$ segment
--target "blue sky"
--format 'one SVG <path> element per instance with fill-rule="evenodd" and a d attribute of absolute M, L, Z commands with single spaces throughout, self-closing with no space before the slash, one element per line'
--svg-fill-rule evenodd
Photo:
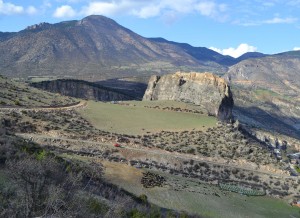
<path fill-rule="evenodd" d="M 185 42 L 195 46 L 201 46 L 210 48 L 221 53 L 236 57 L 248 51 L 257 51 L 270 54 L 293 50 L 300 50 L 300 0 L 94 0 L 92 1 L 86 0 L 0 0 L 0 31 L 4 32 L 9 31 L 18 31 L 23 29 L 30 25 L 42 22 L 54 23 L 67 20 L 81 19 L 86 16 L 93 14 L 99 14 L 107 16 L 115 20 L 122 25 L 145 37 L 162 37 L 172 41 Z"/>

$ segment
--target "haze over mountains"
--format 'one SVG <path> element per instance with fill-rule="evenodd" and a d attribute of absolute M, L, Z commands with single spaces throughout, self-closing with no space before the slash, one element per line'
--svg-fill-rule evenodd
<path fill-rule="evenodd" d="M 13 77 L 25 77 L 35 75 L 50 75 L 67 76 L 91 80 L 98 80 L 110 78 L 143 75 L 162 74 L 179 70 L 177 69 L 188 71 L 192 70 L 199 71 L 210 71 L 219 74 L 224 74 L 228 67 L 245 59 L 256 57 L 261 57 L 266 55 L 259 53 L 248 53 L 236 59 L 229 56 L 225 56 L 204 47 L 194 47 L 184 43 L 171 42 L 161 38 L 145 38 L 121 26 L 114 21 L 103 16 L 98 16 L 94 15 L 85 18 L 79 21 L 68 21 L 55 24 L 43 23 L 31 26 L 17 33 L 0 33 L 0 66 L 2 74 Z"/>

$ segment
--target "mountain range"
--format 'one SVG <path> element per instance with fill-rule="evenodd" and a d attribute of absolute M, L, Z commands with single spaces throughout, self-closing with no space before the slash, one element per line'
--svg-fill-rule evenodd
<path fill-rule="evenodd" d="M 224 74 L 229 66 L 231 66 L 245 59 L 256 57 L 261 57 L 266 55 L 259 53 L 248 53 L 236 59 L 229 56 L 225 56 L 207 48 L 203 47 L 194 47 L 188 44 L 172 42 L 161 38 L 145 38 L 120 25 L 111 19 L 103 16 L 93 15 L 78 21 L 67 21 L 54 24 L 42 23 L 28 27 L 20 32 L 10 33 L 0 32 L 0 65 L 1 73 L 10 77 L 23 77 L 45 75 L 67 76 L 80 79 L 84 79 L 93 81 L 111 78 L 142 75 L 162 74 L 179 70 L 188 71 L 192 70 L 197 71 L 209 71 L 219 74 Z"/>

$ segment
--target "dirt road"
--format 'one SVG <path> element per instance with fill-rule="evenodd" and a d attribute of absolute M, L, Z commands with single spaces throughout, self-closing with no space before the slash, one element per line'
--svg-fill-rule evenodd
<path fill-rule="evenodd" d="M 87 106 L 87 102 L 85 101 L 80 101 L 79 103 L 72 105 L 65 106 L 53 107 L 36 107 L 32 108 L 20 107 L 0 107 L 0 112 L 14 112 L 31 111 L 38 112 L 42 111 L 49 112 L 54 111 L 67 110 L 71 110 L 76 109 L 83 108 Z"/>

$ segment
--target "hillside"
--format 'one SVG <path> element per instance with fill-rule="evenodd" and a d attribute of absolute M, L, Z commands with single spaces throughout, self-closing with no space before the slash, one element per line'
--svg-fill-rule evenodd
<path fill-rule="evenodd" d="M 300 115 L 300 111 L 298 107 L 300 97 L 299 93 L 300 89 L 300 73 L 300 61 L 299 56 L 300 52 L 289 52 L 285 53 L 259 58 L 245 60 L 229 68 L 229 72 L 224 77 L 229 81 L 233 88 L 233 93 L 235 101 L 235 115 L 246 124 L 260 126 L 266 129 L 279 132 L 299 138 L 298 129 L 299 131 Z"/>
<path fill-rule="evenodd" d="M 78 103 L 78 100 L 68 97 L 64 97 L 57 94 L 52 93 L 39 90 L 22 83 L 13 81 L 0 75 L 0 106 L 3 107 L 45 107 L 49 106 L 54 107 L 59 106 L 72 105 Z"/>
<path fill-rule="evenodd" d="M 41 75 L 47 75 L 64 77 L 65 76 L 94 81 L 109 78 L 130 76 L 135 75 L 150 75 L 154 72 L 161 73 L 169 72 L 179 68 L 185 69 L 210 70 L 217 72 L 225 72 L 226 68 L 214 62 L 200 61 L 195 58 L 177 46 L 162 45 L 143 37 L 120 25 L 114 21 L 103 16 L 94 16 L 90 16 L 78 21 L 68 21 L 55 24 L 43 23 L 29 27 L 17 33 L 0 33 L 0 66 L 4 75 L 12 77 L 23 77 Z"/>

